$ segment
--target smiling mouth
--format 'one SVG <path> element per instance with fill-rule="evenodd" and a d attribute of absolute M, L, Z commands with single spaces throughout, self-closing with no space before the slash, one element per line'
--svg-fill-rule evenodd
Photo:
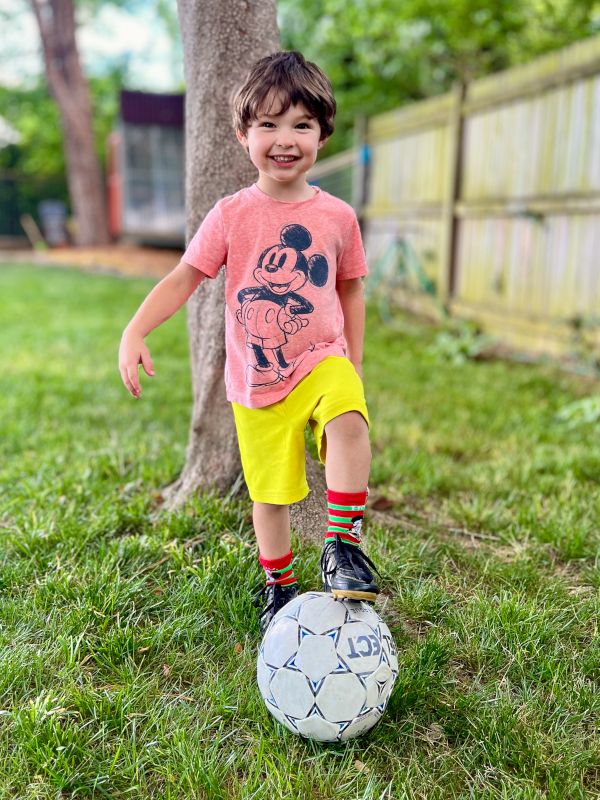
<path fill-rule="evenodd" d="M 281 284 L 269 283 L 269 285 L 272 291 L 276 292 L 281 291 L 288 291 L 289 287 L 291 286 L 291 282 L 289 282 L 285 284 Z"/>
<path fill-rule="evenodd" d="M 277 163 L 291 163 L 294 161 L 299 160 L 299 156 L 268 156 Z"/>

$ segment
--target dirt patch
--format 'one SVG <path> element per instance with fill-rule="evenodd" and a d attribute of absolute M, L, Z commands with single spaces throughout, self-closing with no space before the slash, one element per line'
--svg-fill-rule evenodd
<path fill-rule="evenodd" d="M 13 251 L 2 254 L 2 262 L 25 262 L 43 265 L 71 267 L 98 272 L 105 272 L 127 276 L 161 279 L 177 265 L 182 255 L 182 250 L 145 247 L 125 244 L 116 244 L 103 247 L 68 247 L 54 248 L 41 252 L 30 250 Z"/>

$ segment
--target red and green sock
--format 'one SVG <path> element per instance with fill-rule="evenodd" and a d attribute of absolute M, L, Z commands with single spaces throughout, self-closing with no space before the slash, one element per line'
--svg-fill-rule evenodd
<path fill-rule="evenodd" d="M 292 566 L 293 554 L 291 550 L 286 555 L 276 559 L 267 559 L 259 554 L 259 561 L 265 571 L 267 585 L 277 584 L 283 586 L 289 586 L 297 582 Z"/>
<path fill-rule="evenodd" d="M 328 489 L 327 493 L 328 511 L 328 528 L 325 542 L 335 541 L 336 534 L 345 542 L 360 547 L 362 524 L 368 491 L 352 493 L 338 492 Z"/>

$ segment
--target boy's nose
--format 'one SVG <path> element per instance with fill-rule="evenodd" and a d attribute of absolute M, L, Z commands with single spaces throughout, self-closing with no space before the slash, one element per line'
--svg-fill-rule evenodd
<path fill-rule="evenodd" d="M 281 131 L 277 138 L 276 144 L 281 147 L 286 148 L 292 147 L 294 143 L 293 134 L 290 132 Z"/>

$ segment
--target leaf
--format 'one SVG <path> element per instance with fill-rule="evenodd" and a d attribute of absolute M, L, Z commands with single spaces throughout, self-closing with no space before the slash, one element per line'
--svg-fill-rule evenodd
<path fill-rule="evenodd" d="M 379 495 L 370 505 L 373 510 L 380 511 L 385 511 L 390 509 L 394 507 L 394 502 L 389 498 L 383 495 Z"/>

